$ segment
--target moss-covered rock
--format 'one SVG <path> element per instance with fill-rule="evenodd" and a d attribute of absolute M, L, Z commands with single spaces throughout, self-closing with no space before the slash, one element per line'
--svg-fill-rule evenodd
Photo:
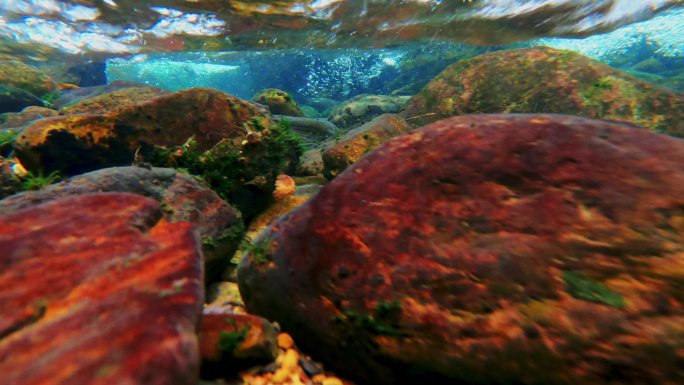
<path fill-rule="evenodd" d="M 402 110 L 405 104 L 409 100 L 408 96 L 365 95 L 359 95 L 337 106 L 330 114 L 328 120 L 340 128 L 345 129 L 350 129 L 370 121 L 377 116 L 387 113 L 397 113 Z"/>
<path fill-rule="evenodd" d="M 44 106 L 44 102 L 35 95 L 23 89 L 11 86 L 4 85 L 0 85 L 0 113 L 5 113 L 18 112 L 29 106 Z"/>
<path fill-rule="evenodd" d="M 41 98 L 58 88 L 58 83 L 45 73 L 37 69 L 18 61 L 8 60 L 0 60 L 0 84 L 7 85 L 23 89 Z"/>
<path fill-rule="evenodd" d="M 655 131 L 684 137 L 684 96 L 635 78 L 608 66 L 573 52 L 544 47 L 494 52 L 458 62 L 450 66 L 434 79 L 417 95 L 411 99 L 402 115 L 413 124 L 418 126 L 451 116 L 476 113 L 518 112 L 535 113 L 563 113 L 632 123 Z"/>
<path fill-rule="evenodd" d="M 17 155 L 29 170 L 58 171 L 65 175 L 75 175 L 104 167 L 150 163 L 163 167 L 183 168 L 201 177 L 222 197 L 238 207 L 247 218 L 265 206 L 269 200 L 278 174 L 289 167 L 295 168 L 301 151 L 298 138 L 285 127 L 273 123 L 268 113 L 262 108 L 218 91 L 207 89 L 190 89 L 127 105 L 98 114 L 82 114 L 63 116 L 34 122 L 21 133 L 14 144 Z"/>
<path fill-rule="evenodd" d="M 285 91 L 277 89 L 266 89 L 263 90 L 253 97 L 253 101 L 268 107 L 271 113 L 281 115 L 300 117 L 305 117 L 304 113 L 297 104 L 291 94 Z"/>

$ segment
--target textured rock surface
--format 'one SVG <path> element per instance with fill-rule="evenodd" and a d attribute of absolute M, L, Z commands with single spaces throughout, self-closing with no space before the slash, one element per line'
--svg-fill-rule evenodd
<path fill-rule="evenodd" d="M 324 174 L 331 178 L 337 175 L 349 166 L 357 161 L 366 154 L 388 140 L 409 131 L 410 127 L 404 119 L 397 115 L 388 114 L 384 114 L 361 126 L 347 133 L 337 142 L 327 147 L 322 154 L 322 158 L 324 165 Z"/>
<path fill-rule="evenodd" d="M 58 84 L 50 77 L 37 69 L 18 61 L 8 60 L 0 60 L 0 84 L 21 88 L 38 96 L 42 97 L 46 94 L 57 89 Z"/>
<path fill-rule="evenodd" d="M 327 120 L 323 119 L 306 118 L 286 116 L 275 116 L 274 119 L 281 121 L 283 120 L 287 121 L 292 130 L 307 141 L 309 143 L 318 143 L 334 136 L 338 130 L 336 126 Z"/>
<path fill-rule="evenodd" d="M 303 117 L 304 113 L 297 104 L 289 93 L 285 91 L 277 89 L 265 89 L 254 96 L 253 101 L 260 104 L 267 106 L 272 114 L 291 116 L 296 117 Z"/>
<path fill-rule="evenodd" d="M 628 126 L 562 115 L 472 115 L 441 121 L 387 142 L 332 181 L 313 200 L 274 223 L 241 262 L 238 272 L 241 293 L 249 311 L 279 322 L 308 351 L 336 369 L 369 383 L 561 384 L 681 383 L 684 379 L 684 219 L 684 141 Z"/>
<path fill-rule="evenodd" d="M 36 120 L 59 115 L 58 111 L 49 108 L 34 106 L 26 108 L 19 112 L 13 113 L 8 113 L 0 115 L 0 130 L 5 129 L 18 129 Z"/>
<path fill-rule="evenodd" d="M 329 116 L 328 120 L 340 128 L 351 128 L 370 121 L 377 116 L 387 113 L 396 113 L 402 110 L 405 104 L 410 98 L 407 96 L 366 95 L 360 95 L 343 103 L 333 110 Z"/>
<path fill-rule="evenodd" d="M 253 105 L 221 92 L 207 89 L 191 89 L 163 96 L 144 102 L 130 105 L 103 114 L 89 115 L 73 115 L 38 121 L 27 127 L 14 144 L 20 159 L 30 169 L 58 170 L 67 175 L 74 175 L 100 168 L 130 164 L 137 149 L 141 147 L 182 145 L 193 135 L 200 151 L 208 149 L 223 139 L 242 141 L 248 133 L 243 125 L 256 117 L 263 117 L 266 112 Z"/>
<path fill-rule="evenodd" d="M 132 104 L 141 103 L 158 96 L 167 94 L 169 93 L 154 87 L 128 87 L 84 99 L 62 108 L 61 111 L 65 114 L 96 113 L 103 113 Z"/>
<path fill-rule="evenodd" d="M 428 84 L 420 93 L 410 100 L 402 115 L 413 124 L 420 126 L 446 117 L 474 113 L 522 112 L 529 113 L 563 113 L 589 117 L 628 122 L 660 132 L 684 137 L 684 95 L 650 84 L 576 53 L 544 47 L 526 49 L 489 53 L 472 59 L 460 61 L 448 67 Z"/>
<path fill-rule="evenodd" d="M 271 323 L 262 318 L 245 314 L 234 314 L 230 311 L 210 306 L 203 311 L 200 334 L 200 350 L 203 363 L 203 372 L 225 372 L 227 367 L 245 367 L 258 362 L 265 363 L 271 362 L 276 358 L 278 351 L 276 339 L 277 332 Z"/>
<path fill-rule="evenodd" d="M 300 162 L 297 168 L 296 175 L 305 176 L 311 176 L 318 175 L 323 173 L 324 166 L 322 156 L 323 148 L 314 148 L 305 152 L 300 159 Z"/>
<path fill-rule="evenodd" d="M 197 239 L 188 223 L 171 224 L 159 220 L 162 214 L 158 204 L 151 199 L 131 194 L 110 194 L 102 193 L 66 198 L 0 217 L 0 331 L 0 369 L 4 384 L 187 384 L 196 382 L 199 364 L 198 344 L 196 336 L 203 294 L 201 256 Z"/>
<path fill-rule="evenodd" d="M 0 214 L 4 214 L 37 205 L 37 204 L 74 195 L 81 195 L 96 192 L 118 192 L 138 194 L 151 198 L 159 202 L 163 210 L 164 219 L 170 222 L 190 222 L 195 226 L 202 241 L 206 276 L 207 280 L 212 280 L 222 273 L 238 246 L 243 232 L 243 226 L 240 213 L 223 200 L 214 192 L 192 177 L 169 169 L 158 168 L 148 169 L 136 167 L 118 167 L 100 170 L 71 178 L 66 181 L 48 186 L 40 190 L 24 192 L 0 201 Z"/>

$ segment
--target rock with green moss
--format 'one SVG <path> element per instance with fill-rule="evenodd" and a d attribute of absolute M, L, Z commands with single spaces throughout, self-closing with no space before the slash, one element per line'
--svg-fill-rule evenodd
<path fill-rule="evenodd" d="M 272 114 L 300 117 L 305 117 L 304 113 L 294 100 L 291 94 L 285 91 L 277 89 L 264 89 L 252 98 L 254 102 L 267 106 Z"/>
<path fill-rule="evenodd" d="M 22 163 L 30 170 L 58 171 L 68 176 L 106 167 L 128 165 L 135 162 L 143 165 L 149 163 L 162 167 L 182 168 L 201 177 L 222 197 L 238 207 L 248 217 L 266 205 L 274 186 L 276 176 L 289 167 L 295 167 L 301 151 L 299 138 L 285 127 L 274 123 L 265 109 L 219 91 L 197 88 L 164 95 L 97 114 L 79 114 L 62 116 L 35 122 L 26 128 L 15 141 L 14 148 Z"/>
<path fill-rule="evenodd" d="M 44 102 L 35 95 L 23 89 L 11 86 L 4 85 L 0 85 L 0 113 L 5 113 L 18 112 L 29 106 L 44 106 Z"/>
<path fill-rule="evenodd" d="M 337 106 L 329 115 L 328 120 L 341 129 L 350 129 L 361 125 L 380 115 L 387 113 L 397 113 L 401 111 L 409 98 L 408 96 L 367 95 L 359 95 Z"/>
<path fill-rule="evenodd" d="M 62 182 L 45 187 L 37 191 L 29 191 L 15 195 L 0 201 L 0 214 L 5 214 L 34 206 L 44 202 L 51 201 L 74 195 L 82 195 L 94 192 L 116 192 L 137 194 L 152 198 L 159 202 L 165 219 L 169 222 L 191 222 L 197 231 L 201 241 L 205 264 L 205 277 L 208 282 L 218 277 L 228 265 L 242 238 L 243 232 L 243 225 L 240 212 L 227 203 L 200 181 L 195 178 L 172 169 L 131 167 L 116 167 L 101 170 L 74 177 Z"/>
<path fill-rule="evenodd" d="M 29 92 L 41 98 L 58 88 L 58 83 L 45 73 L 35 68 L 18 61 L 8 60 L 0 60 L 0 84 L 20 88 Z"/>
<path fill-rule="evenodd" d="M 684 95 L 650 84 L 576 53 L 545 47 L 532 48 L 490 53 L 467 60 L 460 61 L 448 67 L 409 102 L 403 116 L 413 124 L 418 126 L 451 116 L 478 113 L 518 112 L 531 113 L 560 113 L 632 123 L 651 130 L 677 136 L 684 136 Z"/>

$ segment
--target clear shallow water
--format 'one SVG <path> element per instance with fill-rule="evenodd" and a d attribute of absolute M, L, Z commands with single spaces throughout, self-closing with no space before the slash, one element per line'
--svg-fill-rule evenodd
<path fill-rule="evenodd" d="M 684 72 L 684 9 L 673 9 L 649 20 L 625 26 L 609 33 L 595 35 L 585 38 L 540 38 L 508 45 L 480 46 L 449 42 L 422 44 L 406 44 L 393 48 L 371 49 L 299 49 L 215 52 L 209 51 L 135 55 L 129 58 L 115 58 L 107 61 L 106 73 L 109 81 L 124 80 L 144 83 L 172 91 L 194 87 L 211 87 L 248 99 L 263 88 L 280 88 L 292 93 L 299 102 L 314 102 L 315 97 L 342 100 L 361 94 L 413 94 L 448 65 L 456 61 L 494 50 L 542 45 L 572 50 L 630 72 L 634 75 L 678 90 L 684 86 L 681 76 Z M 654 59 L 661 65 L 657 68 L 640 64 Z"/>

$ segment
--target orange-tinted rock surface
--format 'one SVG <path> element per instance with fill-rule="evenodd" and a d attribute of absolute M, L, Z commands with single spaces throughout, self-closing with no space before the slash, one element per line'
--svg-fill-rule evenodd
<path fill-rule="evenodd" d="M 348 132 L 339 141 L 328 146 L 322 154 L 322 158 L 324 165 L 324 172 L 326 176 L 333 177 L 337 175 L 349 166 L 357 161 L 366 154 L 388 140 L 405 133 L 410 130 L 410 126 L 399 115 L 384 114 L 361 126 Z"/>
<path fill-rule="evenodd" d="M 447 117 L 475 113 L 560 113 L 632 123 L 659 132 L 684 137 L 684 95 L 650 84 L 574 52 L 542 47 L 525 49 L 494 52 L 458 62 L 448 67 L 428 84 L 424 89 L 409 101 L 402 115 L 413 124 L 420 126 Z"/>
<path fill-rule="evenodd" d="M 239 211 L 220 198 L 216 193 L 191 176 L 180 173 L 172 169 L 155 168 L 149 169 L 137 167 L 115 167 L 96 171 L 82 175 L 73 177 L 66 181 L 47 186 L 37 191 L 27 191 L 0 201 L 0 215 L 33 206 L 41 203 L 75 195 L 81 195 L 96 192 L 118 192 L 138 194 L 151 198 L 159 202 L 162 208 L 164 219 L 170 222 L 189 222 L 193 224 L 202 242 L 205 265 L 205 276 L 209 281 L 217 277 L 226 268 L 239 244 L 243 231 L 243 225 Z"/>
<path fill-rule="evenodd" d="M 195 382 L 198 374 L 199 354 L 196 332 L 199 322 L 203 292 L 201 255 L 197 238 L 189 223 L 171 224 L 163 221 L 160 207 L 154 200 L 136 195 L 100 193 L 62 199 L 0 217 L 0 370 L 3 384 L 187 384 Z"/>
<path fill-rule="evenodd" d="M 138 147 L 145 150 L 155 146 L 178 146 L 186 142 L 190 137 L 194 137 L 199 150 L 207 150 L 223 139 L 241 142 L 248 134 L 248 130 L 244 125 L 253 118 L 264 117 L 265 111 L 249 103 L 218 91 L 207 89 L 192 89 L 158 97 L 144 102 L 129 105 L 101 114 L 71 115 L 38 121 L 27 127 L 17 139 L 15 147 L 20 158 L 28 169 L 43 169 L 47 172 L 57 170 L 69 176 L 100 168 L 130 164 Z"/>
<path fill-rule="evenodd" d="M 274 223 L 243 258 L 238 273 L 241 294 L 249 311 L 278 322 L 303 348 L 331 367 L 366 383 L 561 384 L 675 384 L 684 381 L 684 174 L 684 141 L 630 126 L 561 115 L 501 115 L 465 116 L 441 121 L 387 142 L 333 180 L 312 200 Z"/>
<path fill-rule="evenodd" d="M 200 350 L 205 371 L 210 372 L 209 377 L 220 376 L 222 371 L 224 375 L 230 372 L 226 369 L 257 363 L 268 363 L 273 361 L 277 355 L 276 331 L 272 324 L 263 318 L 244 314 L 234 314 L 229 311 L 211 307 L 204 310 L 201 323 L 200 340 Z"/>

